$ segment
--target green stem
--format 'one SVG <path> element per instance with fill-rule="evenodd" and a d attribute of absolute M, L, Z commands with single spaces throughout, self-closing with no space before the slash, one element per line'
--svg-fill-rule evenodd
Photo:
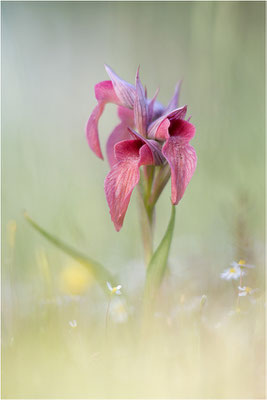
<path fill-rule="evenodd" d="M 140 181 L 138 185 L 139 203 L 140 217 L 140 221 L 144 251 L 145 263 L 147 267 L 153 254 L 153 241 L 154 219 L 155 214 L 154 209 L 154 205 L 149 204 L 149 200 L 153 183 L 155 169 L 154 166 L 145 166 L 143 171 L 141 175 Z"/>

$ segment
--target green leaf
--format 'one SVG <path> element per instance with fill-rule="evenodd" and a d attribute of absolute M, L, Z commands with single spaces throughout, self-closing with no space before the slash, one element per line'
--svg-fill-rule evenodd
<path fill-rule="evenodd" d="M 114 279 L 110 273 L 102 265 L 90 258 L 81 253 L 62 241 L 46 231 L 33 220 L 25 213 L 24 214 L 25 218 L 32 227 L 51 243 L 68 255 L 82 264 L 88 268 L 102 288 L 107 292 L 106 282 L 110 282 L 112 286 L 116 284 L 114 284 Z"/>
<path fill-rule="evenodd" d="M 161 242 L 158 247 L 154 253 L 148 266 L 147 271 L 145 289 L 145 302 L 153 303 L 154 300 L 158 291 L 166 270 L 169 252 L 173 234 L 175 219 L 175 206 L 172 206 L 172 210 L 170 220 L 165 234 Z"/>

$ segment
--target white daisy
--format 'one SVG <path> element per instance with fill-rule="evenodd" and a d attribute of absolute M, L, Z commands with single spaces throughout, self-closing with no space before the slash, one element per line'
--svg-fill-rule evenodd
<path fill-rule="evenodd" d="M 113 286 L 109 283 L 111 282 L 107 282 L 107 286 L 111 294 L 115 294 L 119 295 L 121 294 L 121 290 L 120 290 L 122 287 L 122 285 L 119 285 L 115 287 L 111 287 Z"/>
<path fill-rule="evenodd" d="M 222 279 L 229 280 L 233 279 L 237 280 L 242 274 L 242 276 L 245 275 L 245 271 L 241 271 L 241 269 L 237 264 L 236 266 L 232 266 L 232 267 L 227 269 L 223 272 L 220 275 Z"/>
<path fill-rule="evenodd" d="M 236 267 L 238 267 L 242 269 L 244 268 L 248 268 L 250 269 L 255 268 L 255 266 L 250 264 L 248 264 L 244 261 L 246 260 L 240 259 L 238 263 L 234 261 L 231 264 L 231 266 Z"/>
<path fill-rule="evenodd" d="M 239 292 L 238 296 L 245 296 L 254 294 L 254 293 L 259 290 L 257 289 L 253 289 L 249 287 L 246 286 L 242 287 L 238 286 Z"/>

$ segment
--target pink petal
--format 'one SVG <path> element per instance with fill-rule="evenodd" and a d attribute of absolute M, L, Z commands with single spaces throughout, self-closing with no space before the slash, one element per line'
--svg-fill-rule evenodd
<path fill-rule="evenodd" d="M 128 128 L 128 130 L 133 137 L 139 139 L 145 144 L 149 147 L 153 155 L 154 163 L 156 165 L 160 165 L 164 163 L 165 159 L 163 155 L 162 156 L 161 146 L 159 143 L 153 140 L 149 139 L 147 139 L 140 134 L 134 130 L 130 128 Z"/>
<path fill-rule="evenodd" d="M 105 180 L 105 191 L 108 204 L 109 205 L 111 218 L 117 231 L 121 229 L 123 222 L 129 203 L 132 192 L 139 181 L 140 177 L 139 167 L 142 165 L 153 164 L 153 157 L 151 152 L 147 145 L 145 145 L 139 140 L 126 140 L 116 144 L 115 149 L 116 157 L 118 161 L 112 168 Z"/>
<path fill-rule="evenodd" d="M 118 109 L 118 115 L 121 121 L 125 123 L 126 125 L 130 126 L 134 126 L 134 115 L 133 110 L 127 108 L 122 106 L 119 106 Z"/>
<path fill-rule="evenodd" d="M 110 135 L 107 142 L 106 147 L 107 156 L 110 167 L 111 167 L 118 162 L 117 161 L 115 157 L 114 148 L 117 143 L 124 140 L 132 138 L 131 137 L 128 130 L 128 125 L 123 122 L 122 122 L 114 128 L 114 129 Z"/>
<path fill-rule="evenodd" d="M 135 97 L 135 90 L 134 86 L 127 82 L 121 79 L 109 66 L 105 65 L 105 68 L 112 82 L 115 91 L 122 105 L 129 108 L 133 108 L 134 101 Z"/>
<path fill-rule="evenodd" d="M 153 97 L 148 103 L 148 123 L 149 123 L 153 120 L 154 114 L 154 108 L 156 108 L 156 99 L 158 95 L 159 91 L 159 89 L 157 89 L 154 96 Z M 163 111 L 163 106 L 162 109 L 161 111 Z"/>
<path fill-rule="evenodd" d="M 98 102 L 111 103 L 117 104 L 119 105 L 121 103 L 114 89 L 113 85 L 111 81 L 103 81 L 95 85 L 95 96 Z"/>
<path fill-rule="evenodd" d="M 103 157 L 101 149 L 99 140 L 98 127 L 98 122 L 103 112 L 105 105 L 105 103 L 99 103 L 94 109 L 91 115 L 90 116 L 86 126 L 86 135 L 88 143 L 91 149 L 99 158 L 103 159 Z"/>
<path fill-rule="evenodd" d="M 166 108 L 165 113 L 168 113 L 172 111 L 178 107 L 179 98 L 180 94 L 181 85 L 182 81 L 179 81 L 179 82 L 176 86 L 174 94 L 167 107 Z"/>
<path fill-rule="evenodd" d="M 176 109 L 169 113 L 162 116 L 153 122 L 148 128 L 148 137 L 152 139 L 163 140 L 167 140 L 169 136 L 169 127 L 172 122 L 178 119 L 184 119 L 185 116 L 187 111 L 187 106 L 183 106 L 183 107 Z"/>
<path fill-rule="evenodd" d="M 178 137 L 186 143 L 187 143 L 194 137 L 195 133 L 195 126 L 187 121 L 180 119 L 176 120 L 173 120 L 170 125 L 169 130 L 170 137 L 171 136 Z"/>
<path fill-rule="evenodd" d="M 131 138 L 131 136 L 128 130 L 128 127 L 133 127 L 134 125 L 134 115 L 133 110 L 131 110 L 125 107 L 119 106 L 118 109 L 118 115 L 122 122 L 114 128 L 107 141 L 106 148 L 107 155 L 110 166 L 111 166 L 117 162 L 114 152 L 114 146 L 119 142 Z"/>
<path fill-rule="evenodd" d="M 192 177 L 196 167 L 197 161 L 197 157 L 194 148 L 188 144 L 187 144 L 179 137 L 170 137 L 164 145 L 162 151 L 168 162 L 170 166 L 171 170 L 171 195 L 172 203 L 176 205 L 180 201 L 184 194 L 186 188 Z"/>
<path fill-rule="evenodd" d="M 134 112 L 135 124 L 136 128 L 141 135 L 145 136 L 146 132 L 148 116 L 147 103 L 145 91 L 139 77 L 139 68 L 138 68 L 136 76 L 136 90 L 134 104 Z"/>
<path fill-rule="evenodd" d="M 98 125 L 99 120 L 104 110 L 106 103 L 114 103 L 119 105 L 121 104 L 115 92 L 111 81 L 104 81 L 95 85 L 95 94 L 98 104 L 94 109 L 88 120 L 86 127 L 86 135 L 88 143 L 93 152 L 100 158 L 103 159 L 102 153 L 99 140 Z"/>

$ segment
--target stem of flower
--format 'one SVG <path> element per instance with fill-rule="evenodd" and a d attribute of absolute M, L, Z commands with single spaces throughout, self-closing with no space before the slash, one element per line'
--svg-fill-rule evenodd
<path fill-rule="evenodd" d="M 167 184 L 171 174 L 170 172 L 170 168 L 168 164 L 165 164 L 162 168 L 161 166 L 159 170 L 157 173 L 152 186 L 151 191 L 150 197 L 148 201 L 150 205 L 155 206 L 156 203 L 165 186 Z"/>
<path fill-rule="evenodd" d="M 153 183 L 155 169 L 154 166 L 145 166 L 143 174 L 141 174 L 141 178 L 138 186 L 139 202 L 140 218 L 140 222 L 142 234 L 142 240 L 144 248 L 144 253 L 145 263 L 147 267 L 149 263 L 153 252 L 153 240 L 154 218 L 155 215 L 154 206 L 149 203 L 149 200 Z"/>

